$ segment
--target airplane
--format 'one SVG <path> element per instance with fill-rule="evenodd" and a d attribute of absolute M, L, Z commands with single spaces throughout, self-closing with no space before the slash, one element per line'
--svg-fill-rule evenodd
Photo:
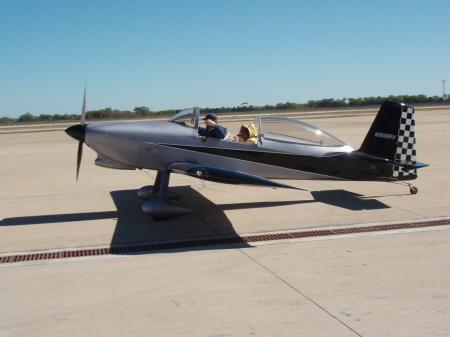
<path fill-rule="evenodd" d="M 84 143 L 98 154 L 95 165 L 108 168 L 127 170 L 144 169 L 157 170 L 154 186 L 143 186 L 137 193 L 144 201 L 141 210 L 157 221 L 194 213 L 194 211 L 173 201 L 183 197 L 169 190 L 170 173 L 177 173 L 209 181 L 232 184 L 241 184 L 300 189 L 272 180 L 343 180 L 400 182 L 408 186 L 411 194 L 416 194 L 419 189 L 407 182 L 417 178 L 417 169 L 428 166 L 416 160 L 416 149 L 414 107 L 389 101 L 383 103 L 359 149 L 355 149 L 332 135 L 310 124 L 288 117 L 265 115 L 256 116 L 254 122 L 258 135 L 256 144 L 199 136 L 200 109 L 196 107 L 181 111 L 167 121 L 141 121 L 85 123 L 86 94 L 85 90 L 80 124 L 68 128 L 64 131 L 79 142 L 76 175 L 78 179 Z"/>

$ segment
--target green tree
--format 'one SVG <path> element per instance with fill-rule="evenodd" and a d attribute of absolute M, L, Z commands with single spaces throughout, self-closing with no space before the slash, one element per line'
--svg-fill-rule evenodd
<path fill-rule="evenodd" d="M 53 119 L 53 116 L 51 115 L 45 114 L 41 114 L 38 118 L 38 120 L 43 121 L 49 121 Z"/>
<path fill-rule="evenodd" d="M 336 103 L 334 99 L 332 98 L 328 99 L 322 99 L 319 104 L 318 106 L 321 107 L 332 107 L 336 106 Z"/>
<path fill-rule="evenodd" d="M 28 112 L 24 114 L 19 117 L 18 120 L 20 122 L 29 122 L 36 121 L 37 119 L 36 117 L 31 114 L 31 113 Z"/>
<path fill-rule="evenodd" d="M 142 116 L 146 116 L 150 114 L 151 114 L 151 110 L 147 107 L 146 106 L 142 106 L 140 107 L 135 107 L 134 111 L 137 115 Z"/>
<path fill-rule="evenodd" d="M 10 124 L 14 122 L 14 119 L 7 117 L 3 117 L 1 118 L 0 119 L 0 124 Z"/>

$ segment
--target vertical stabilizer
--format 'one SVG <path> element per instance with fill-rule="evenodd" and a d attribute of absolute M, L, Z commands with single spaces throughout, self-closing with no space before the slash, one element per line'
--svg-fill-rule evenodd
<path fill-rule="evenodd" d="M 406 168 L 415 166 L 417 161 L 416 152 L 414 108 L 404 105 L 392 102 L 386 101 L 382 105 L 376 117 L 359 150 L 359 151 L 372 156 L 385 159 L 393 163 L 393 168 L 392 177 L 397 178 L 401 180 L 409 177 L 412 178 L 417 176 L 416 169 L 411 169 L 407 170 Z"/>

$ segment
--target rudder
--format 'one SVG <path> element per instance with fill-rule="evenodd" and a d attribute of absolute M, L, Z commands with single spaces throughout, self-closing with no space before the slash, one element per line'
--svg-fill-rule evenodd
<path fill-rule="evenodd" d="M 358 152 L 360 152 L 373 157 L 387 160 L 393 164 L 392 178 L 396 178 L 400 180 L 413 179 L 417 177 L 417 173 L 415 167 L 417 162 L 416 153 L 415 128 L 414 108 L 401 104 L 389 101 L 385 101 L 381 107 Z"/>

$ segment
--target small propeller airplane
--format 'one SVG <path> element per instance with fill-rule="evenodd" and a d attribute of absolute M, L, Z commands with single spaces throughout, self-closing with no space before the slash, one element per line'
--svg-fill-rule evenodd
<path fill-rule="evenodd" d="M 157 170 L 154 186 L 145 186 L 138 190 L 138 195 L 145 200 L 141 210 L 156 220 L 160 220 L 194 213 L 194 211 L 172 201 L 182 196 L 168 190 L 170 173 L 178 173 L 205 180 L 223 183 L 255 185 L 299 189 L 271 180 L 275 179 L 312 180 L 343 180 L 400 182 L 408 186 L 411 194 L 416 194 L 419 190 L 406 181 L 417 179 L 417 169 L 428 166 L 416 161 L 416 150 L 414 108 L 401 104 L 388 101 L 384 102 L 359 149 L 355 149 L 328 133 L 310 124 L 288 117 L 261 115 L 255 118 L 254 124 L 257 129 L 257 144 L 206 137 L 198 135 L 200 112 L 198 107 L 181 111 L 165 122 L 156 121 L 106 122 L 85 123 L 86 105 L 86 88 L 85 90 L 80 124 L 74 125 L 64 131 L 79 142 L 76 175 L 78 179 L 84 143 L 99 155 L 94 164 L 107 168 L 128 170 L 141 169 Z"/>

